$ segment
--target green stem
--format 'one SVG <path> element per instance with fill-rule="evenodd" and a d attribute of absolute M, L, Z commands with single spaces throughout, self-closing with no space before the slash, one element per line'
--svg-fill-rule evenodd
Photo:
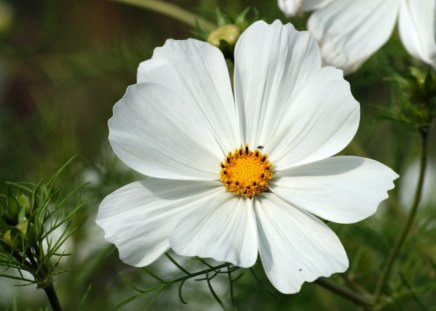
<path fill-rule="evenodd" d="M 206 273 L 206 281 L 209 289 L 215 300 L 216 300 L 223 310 L 223 311 L 227 311 L 227 309 L 219 297 L 216 293 L 213 287 L 210 279 L 208 275 L 208 273 Z"/>
<path fill-rule="evenodd" d="M 355 303 L 362 306 L 370 306 L 374 304 L 373 300 L 367 297 L 362 296 L 357 293 L 343 287 L 341 287 L 336 284 L 325 279 L 318 279 L 315 283 L 334 293 Z"/>
<path fill-rule="evenodd" d="M 44 266 L 39 264 L 35 259 L 33 253 L 29 250 L 27 253 L 27 257 L 31 264 L 33 272 L 35 279 L 38 283 L 38 285 L 43 284 L 42 288 L 43 288 L 46 294 L 53 311 L 63 311 L 59 301 L 58 297 L 51 281 L 47 282 L 47 272 Z M 47 284 L 49 285 L 44 285 Z"/>
<path fill-rule="evenodd" d="M 346 273 L 342 273 L 341 276 L 349 287 L 357 293 L 358 293 L 367 297 L 371 295 L 366 289 L 359 284 L 352 278 Z"/>
<path fill-rule="evenodd" d="M 150 10 L 169 16 L 182 22 L 192 27 L 196 27 L 198 26 L 204 30 L 209 32 L 213 30 L 217 27 L 216 25 L 203 18 L 180 7 L 173 4 L 162 1 L 156 0 L 112 0 L 118 2 L 127 4 L 143 8 Z"/>
<path fill-rule="evenodd" d="M 192 274 L 189 272 L 183 267 L 174 259 L 167 253 L 165 253 L 165 256 L 179 269 L 183 272 L 188 275 Z"/>
<path fill-rule="evenodd" d="M 229 282 L 230 290 L 230 296 L 233 310 L 237 310 L 235 298 L 234 296 L 233 281 L 231 273 L 232 273 L 229 265 L 227 268 L 227 273 Z"/>
<path fill-rule="evenodd" d="M 422 147 L 421 154 L 420 165 L 420 169 L 417 186 L 413 203 L 405 226 L 401 234 L 393 248 L 391 252 L 384 270 L 382 273 L 375 290 L 375 295 L 376 301 L 379 301 L 382 292 L 384 288 L 390 277 L 393 266 L 409 233 L 417 212 L 418 207 L 421 200 L 422 193 L 424 182 L 427 163 L 428 139 L 427 141 L 428 131 L 427 127 L 420 130 Z"/>
<path fill-rule="evenodd" d="M 175 283 L 186 280 L 192 278 L 196 276 L 202 275 L 211 272 L 213 272 L 220 269 L 225 268 L 230 266 L 232 264 L 226 263 L 207 269 L 194 273 L 190 273 L 186 276 L 179 278 L 169 282 L 167 283 Z"/>
<path fill-rule="evenodd" d="M 52 284 L 50 284 L 50 285 L 44 288 L 44 290 L 48 298 L 53 311 L 62 311 L 62 310 L 58 297 L 54 288 Z"/>

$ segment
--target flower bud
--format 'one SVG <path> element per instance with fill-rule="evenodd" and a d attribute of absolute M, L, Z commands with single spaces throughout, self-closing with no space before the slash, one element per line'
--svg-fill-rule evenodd
<path fill-rule="evenodd" d="M 217 47 L 220 47 L 221 41 L 225 42 L 229 45 L 233 47 L 235 44 L 241 33 L 241 32 L 240 28 L 233 24 L 228 24 L 220 27 L 211 32 L 208 37 L 207 40 L 209 43 Z"/>
<path fill-rule="evenodd" d="M 12 246 L 12 241 L 11 232 L 12 231 L 8 230 L 4 233 L 3 238 L 3 239 L 8 245 Z"/>
<path fill-rule="evenodd" d="M 11 229 L 6 231 L 3 235 L 3 239 L 8 245 L 12 247 L 16 246 L 21 245 L 24 237 L 26 237 L 28 225 L 28 221 L 24 221 L 22 222 L 17 224 L 14 228 L 15 228 L 19 230 L 14 230 L 14 234 L 12 234 Z"/>
<path fill-rule="evenodd" d="M 20 193 L 16 198 L 19 205 L 26 210 L 29 211 L 31 210 L 31 204 L 29 196 L 26 195 L 22 193 Z"/>
<path fill-rule="evenodd" d="M 26 235 L 28 226 L 28 221 L 24 221 L 20 223 L 15 226 L 23 235 Z"/>

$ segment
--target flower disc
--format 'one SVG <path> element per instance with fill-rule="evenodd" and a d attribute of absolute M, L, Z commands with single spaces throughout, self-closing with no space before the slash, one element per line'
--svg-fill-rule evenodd
<path fill-rule="evenodd" d="M 220 163 L 221 167 L 220 178 L 227 190 L 249 198 L 251 198 L 255 195 L 266 190 L 268 186 L 268 182 L 272 177 L 272 165 L 268 160 L 266 155 L 262 154 L 259 150 L 251 151 L 247 144 L 245 147 L 241 147 L 232 153 L 229 153 L 224 161 Z"/>

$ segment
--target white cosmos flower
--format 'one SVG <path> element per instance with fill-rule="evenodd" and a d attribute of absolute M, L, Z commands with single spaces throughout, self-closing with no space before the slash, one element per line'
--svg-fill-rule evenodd
<path fill-rule="evenodd" d="M 147 176 L 144 180 L 126 185 L 106 197 L 99 208 L 97 223 L 105 230 L 105 238 L 116 245 L 124 263 L 139 267 L 150 264 L 170 248 L 180 255 L 206 257 L 244 267 L 250 267 L 255 263 L 259 254 L 267 276 L 276 288 L 284 293 L 298 292 L 303 282 L 347 270 L 348 260 L 342 244 L 332 230 L 314 215 L 330 221 L 345 223 L 358 222 L 374 213 L 380 201 L 384 200 L 397 175 L 391 169 L 373 160 L 350 156 L 331 156 L 342 150 L 355 135 L 359 121 L 359 105 L 353 97 L 341 71 L 331 67 L 322 68 L 319 48 L 314 38 L 307 32 L 297 32 L 292 25 L 283 25 L 278 20 L 271 25 L 259 21 L 250 26 L 239 38 L 235 51 L 234 96 L 225 60 L 220 50 L 204 42 L 191 39 L 178 41 L 168 39 L 164 46 L 156 49 L 151 59 L 140 64 L 138 71 L 138 83 L 128 88 L 126 94 L 114 107 L 114 114 L 109 123 L 109 139 L 115 154 L 131 168 Z"/>
<path fill-rule="evenodd" d="M 286 16 L 294 16 L 299 15 L 302 9 L 303 0 L 278 0 L 278 5 L 280 9 L 284 12 Z"/>
<path fill-rule="evenodd" d="M 300 14 L 303 12 L 309 11 L 321 8 L 323 6 L 329 2 L 334 0 L 278 0 L 278 5 L 279 7 L 286 16 L 296 16 Z"/>
<path fill-rule="evenodd" d="M 398 18 L 400 37 L 407 51 L 414 57 L 436 68 L 436 0 L 327 0 L 328 2 L 312 14 L 308 22 L 308 29 L 313 33 L 320 44 L 324 63 L 343 69 L 347 74 L 354 71 L 383 45 L 387 42 L 392 33 Z"/>

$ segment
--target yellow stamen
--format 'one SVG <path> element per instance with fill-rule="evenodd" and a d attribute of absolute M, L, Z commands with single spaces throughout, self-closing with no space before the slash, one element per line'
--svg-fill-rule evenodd
<path fill-rule="evenodd" d="M 268 182 L 272 177 L 272 165 L 268 160 L 266 155 L 262 154 L 259 150 L 251 151 L 248 145 L 245 146 L 235 150 L 233 153 L 229 153 L 224 161 L 220 163 L 221 170 L 220 175 L 220 179 L 228 191 L 250 198 L 259 193 L 268 189 Z"/>

